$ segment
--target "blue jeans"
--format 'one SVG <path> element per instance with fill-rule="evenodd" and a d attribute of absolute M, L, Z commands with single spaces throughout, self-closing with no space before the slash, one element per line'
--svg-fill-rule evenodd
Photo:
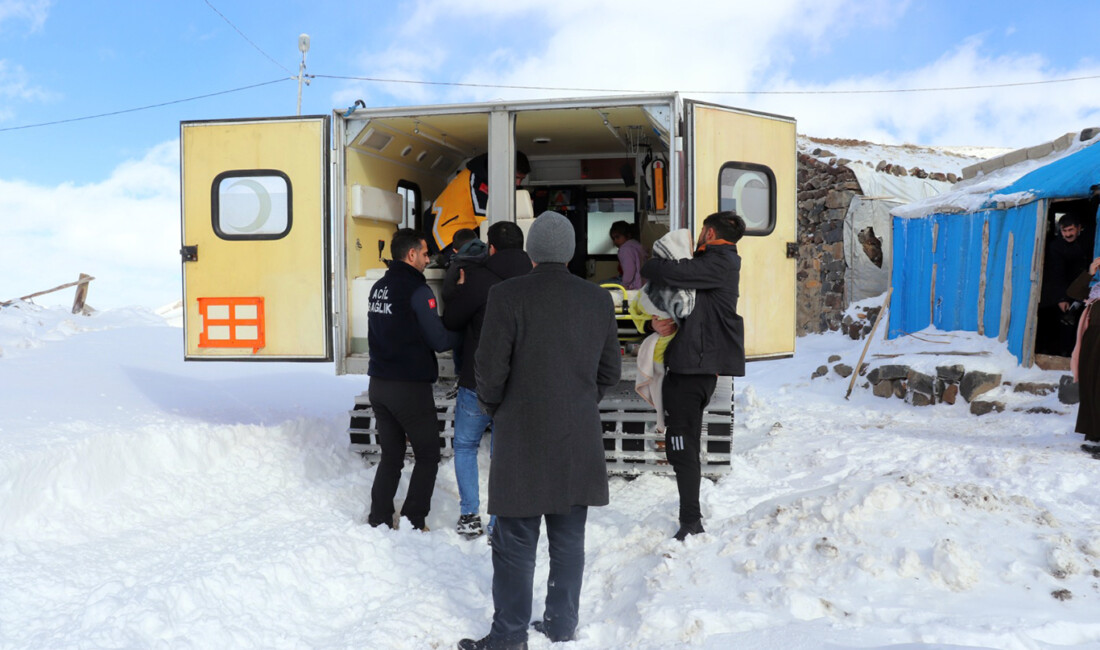
<path fill-rule="evenodd" d="M 492 423 L 492 418 L 480 410 L 475 391 L 460 386 L 457 393 L 455 407 L 453 448 L 455 473 L 460 495 L 460 515 L 478 514 L 480 506 L 479 491 L 478 452 L 481 439 L 485 431 Z"/>

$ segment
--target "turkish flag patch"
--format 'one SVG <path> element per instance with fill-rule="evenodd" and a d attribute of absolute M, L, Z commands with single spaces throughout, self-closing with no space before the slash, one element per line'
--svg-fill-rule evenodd
<path fill-rule="evenodd" d="M 434 298 L 430 298 L 428 303 L 430 308 L 431 309 L 435 310 L 437 306 L 436 301 L 437 300 L 433 297 Z"/>

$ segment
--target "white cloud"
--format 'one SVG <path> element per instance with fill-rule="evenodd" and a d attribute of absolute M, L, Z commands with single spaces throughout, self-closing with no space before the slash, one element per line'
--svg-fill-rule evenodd
<path fill-rule="evenodd" d="M 1063 69 L 1053 69 L 1042 56 L 1027 52 L 993 56 L 978 36 L 944 52 L 934 53 L 923 66 L 859 77 L 838 70 L 836 82 L 811 83 L 793 76 L 793 63 L 827 51 L 848 36 L 853 24 L 877 25 L 889 30 L 904 22 L 910 3 L 881 1 L 852 3 L 841 0 L 774 0 L 764 3 L 681 0 L 671 12 L 667 0 L 592 3 L 587 1 L 484 0 L 480 2 L 421 0 L 400 32 L 402 41 L 415 46 L 370 53 L 359 62 L 372 76 L 522 86 L 639 91 L 680 91 L 693 97 L 797 117 L 800 131 L 815 136 L 850 137 L 889 143 L 1007 146 L 1025 146 L 1100 123 L 1097 80 L 1072 83 L 941 92 L 850 94 L 753 94 L 744 91 L 823 91 L 974 86 L 1099 75 L 1100 65 L 1088 61 Z M 356 89 L 368 105 L 579 95 L 582 91 L 448 88 L 390 84 Z M 707 95 L 706 90 L 746 92 Z M 463 35 L 448 40 L 445 32 Z M 478 43 L 497 43 L 494 49 Z"/>
<path fill-rule="evenodd" d="M 63 184 L 52 188 L 22 182 L 0 181 L 0 241 L 5 241 L 5 254 L 0 257 L 0 300 L 18 297 L 76 280 L 80 272 L 96 277 L 89 287 L 88 303 L 98 308 L 138 305 L 157 307 L 178 299 L 180 291 L 180 248 L 178 140 L 155 146 L 140 160 L 130 161 L 117 167 L 104 182 L 85 185 Z M 41 304 L 64 304 L 72 299 L 72 289 L 36 299 Z"/>
<path fill-rule="evenodd" d="M 29 29 L 33 31 L 39 29 L 45 22 L 53 0 L 0 0 L 0 27 L 7 21 L 21 19 L 30 22 Z"/>
<path fill-rule="evenodd" d="M 0 59 L 0 97 L 30 101 L 37 100 L 46 100 L 52 97 L 50 93 L 29 84 L 25 69 L 21 66 L 4 59 Z M 0 115 L 1 120 L 4 115 Z"/>

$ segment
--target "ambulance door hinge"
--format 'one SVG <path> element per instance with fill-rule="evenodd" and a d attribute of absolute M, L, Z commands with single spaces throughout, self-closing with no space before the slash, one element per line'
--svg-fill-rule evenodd
<path fill-rule="evenodd" d="M 798 244 L 795 242 L 786 242 L 786 257 L 789 259 L 797 259 L 798 255 Z"/>
<path fill-rule="evenodd" d="M 183 246 L 180 250 L 181 257 L 183 262 L 194 262 L 198 260 L 197 245 L 193 245 L 191 246 Z"/>

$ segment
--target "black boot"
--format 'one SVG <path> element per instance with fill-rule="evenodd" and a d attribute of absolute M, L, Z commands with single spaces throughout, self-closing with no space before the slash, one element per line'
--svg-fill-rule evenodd
<path fill-rule="evenodd" d="M 487 636 L 477 640 L 471 639 L 461 639 L 457 646 L 458 650 L 527 650 L 528 646 L 526 641 L 512 642 L 506 642 Z"/>
<path fill-rule="evenodd" d="M 700 534 L 705 532 L 700 519 L 692 522 L 682 522 L 679 529 L 674 536 L 675 540 L 683 542 L 687 536 Z"/>
<path fill-rule="evenodd" d="M 575 637 L 571 634 L 558 636 L 551 634 L 544 621 L 536 621 L 532 623 L 532 628 L 549 639 L 552 643 L 573 641 Z"/>

